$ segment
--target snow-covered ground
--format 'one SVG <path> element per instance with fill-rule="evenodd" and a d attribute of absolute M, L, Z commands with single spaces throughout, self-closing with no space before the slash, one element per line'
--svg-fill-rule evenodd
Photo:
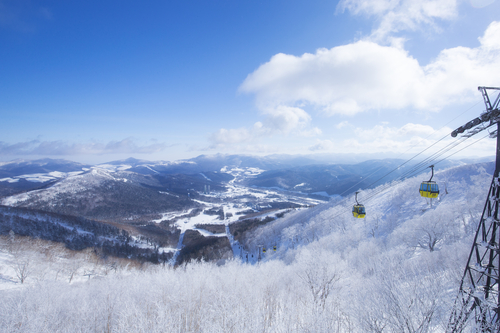
<path fill-rule="evenodd" d="M 429 201 L 419 195 L 418 184 L 429 177 L 423 176 L 360 192 L 357 198 L 367 207 L 366 219 L 355 219 L 350 212 L 354 197 L 296 211 L 258 228 L 245 246 L 249 248 L 264 245 L 268 250 L 259 264 L 246 265 L 244 260 L 229 261 L 223 266 L 206 263 L 194 263 L 175 269 L 158 266 L 125 274 L 123 269 L 104 274 L 86 275 L 84 269 L 79 270 L 79 282 L 69 284 L 70 270 L 65 270 L 64 278 L 47 273 L 34 274 L 22 285 L 12 272 L 12 257 L 5 251 L 0 254 L 0 282 L 22 287 L 0 291 L 0 326 L 9 331 L 35 332 L 42 331 L 136 331 L 257 332 L 444 332 L 456 295 L 491 180 L 491 164 L 465 166 L 439 172 L 435 176 L 441 191 L 439 200 Z M 48 258 L 36 262 L 41 267 L 52 262 Z M 178 226 L 186 228 L 195 225 L 189 221 Z M 233 240 L 233 252 L 242 251 Z M 270 251 L 274 243 L 278 245 L 277 252 Z"/>
<path fill-rule="evenodd" d="M 68 173 L 63 172 L 55 171 L 48 173 L 41 173 L 21 175 L 17 176 L 4 178 L 0 179 L 0 182 L 4 182 L 13 183 L 17 182 L 22 179 L 32 182 L 39 182 L 41 183 L 61 179 L 76 175 L 82 174 L 85 171 L 81 171 L 67 172 Z"/>
<path fill-rule="evenodd" d="M 103 171 L 110 173 L 121 171 L 124 171 L 133 167 L 129 165 L 121 165 L 101 164 L 99 165 L 93 166 L 90 168 L 83 168 L 79 171 L 67 172 L 54 171 L 46 173 L 42 173 L 26 174 L 12 177 L 8 177 L 0 179 L 0 182 L 4 182 L 13 183 L 18 182 L 22 179 L 31 182 L 37 182 L 42 183 L 50 181 L 58 180 L 81 174 L 91 170 L 96 172 Z M 156 172 L 149 167 L 145 166 L 155 172 Z"/>
<path fill-rule="evenodd" d="M 166 212 L 162 214 L 162 218 L 152 221 L 158 223 L 170 220 L 176 219 L 175 226 L 181 231 L 181 241 L 184 233 L 188 230 L 195 230 L 199 232 L 204 236 L 228 237 L 233 249 L 233 255 L 236 257 L 242 257 L 243 251 L 241 245 L 234 241 L 228 232 L 215 234 L 208 231 L 199 226 L 206 224 L 213 225 L 223 225 L 227 226 L 232 223 L 237 223 L 244 214 L 241 212 L 253 211 L 252 218 L 262 218 L 271 217 L 276 218 L 278 215 L 289 211 L 289 209 L 277 209 L 271 210 L 270 203 L 277 202 L 287 202 L 307 206 L 315 206 L 324 202 L 299 193 L 288 192 L 284 193 L 280 191 L 269 189 L 265 189 L 249 188 L 238 184 L 242 179 L 260 174 L 263 170 L 256 168 L 229 168 L 225 167 L 221 171 L 235 176 L 227 185 L 227 190 L 224 192 L 216 192 L 206 193 L 199 199 L 193 200 L 203 206 L 204 210 L 199 212 L 197 215 L 191 217 L 193 209 L 187 211 L 177 212 Z M 212 209 L 223 210 L 224 214 L 224 219 L 220 219 L 220 215 L 207 214 L 204 212 Z M 177 252 L 182 249 L 182 240 L 177 247 Z"/>
<path fill-rule="evenodd" d="M 125 164 L 121 165 L 104 164 L 100 164 L 92 167 L 91 168 L 91 169 L 98 170 L 100 169 L 105 170 L 109 172 L 113 172 L 124 171 L 133 167 L 130 165 Z"/>
<path fill-rule="evenodd" d="M 422 180 L 427 180 L 430 175 L 423 175 L 402 181 L 382 185 L 374 189 L 360 191 L 358 195 L 359 202 L 365 205 L 367 214 L 365 219 L 357 219 L 352 216 L 351 209 L 356 200 L 353 195 L 338 201 L 332 201 L 307 210 L 297 211 L 273 222 L 259 229 L 253 243 L 269 244 L 278 243 L 281 248 L 290 248 L 298 243 L 308 243 L 327 235 L 336 230 L 348 230 L 355 227 L 376 238 L 388 239 L 408 222 L 411 224 L 405 228 L 423 230 L 429 227 L 426 222 L 437 225 L 432 229 L 437 233 L 446 233 L 446 228 L 454 229 L 461 225 L 448 225 L 448 221 L 462 221 L 462 224 L 473 223 L 473 221 L 482 210 L 489 186 L 493 169 L 493 163 L 487 163 L 480 165 L 468 165 L 435 173 L 434 180 L 440 185 L 440 194 L 438 198 L 432 200 L 420 197 L 419 186 Z M 441 222 L 435 222 L 438 218 Z"/>
<path fill-rule="evenodd" d="M 175 225 L 183 235 L 186 230 L 197 230 L 204 236 L 228 237 L 227 233 L 220 233 L 214 234 L 200 227 L 205 224 L 213 224 L 226 225 L 238 222 L 242 217 L 252 212 L 252 218 L 258 218 L 275 217 L 288 209 L 271 209 L 272 203 L 279 202 L 280 204 L 287 203 L 305 206 L 319 205 L 322 201 L 310 198 L 300 193 L 284 192 L 268 189 L 249 188 L 238 184 L 247 177 L 255 176 L 265 171 L 257 168 L 231 168 L 225 167 L 220 171 L 230 174 L 234 177 L 226 186 L 226 192 L 217 192 L 201 193 L 195 201 L 204 208 L 194 215 L 193 210 L 173 212 L 172 211 L 161 213 L 162 217 L 153 221 L 157 223 L 169 220 L 176 220 Z M 120 182 L 135 181 L 134 174 L 125 172 L 132 167 L 126 164 L 120 165 L 102 164 L 80 172 L 66 173 L 67 174 L 54 172 L 50 174 L 65 179 L 47 188 L 22 193 L 1 199 L 0 204 L 11 206 L 17 206 L 25 203 L 39 200 L 49 205 L 55 205 L 61 195 L 84 199 L 88 196 L 88 191 L 109 180 Z M 160 252 L 179 252 L 182 247 L 182 242 L 175 248 L 161 248 Z M 138 247 L 152 247 L 148 242 L 136 240 L 134 245 Z M 224 218 L 206 211 L 222 209 Z M 178 195 L 160 190 L 160 194 L 178 197 Z M 31 175 L 26 179 L 41 179 L 39 175 Z M 211 181 L 206 175 L 202 174 L 207 181 Z M 142 177 L 139 181 L 143 182 Z"/>
<path fill-rule="evenodd" d="M 300 205 L 307 205 L 314 206 L 325 202 L 323 201 L 311 198 L 304 195 L 290 193 L 284 194 L 281 192 L 268 189 L 256 189 L 238 185 L 238 183 L 243 177 L 256 175 L 264 171 L 256 168 L 223 168 L 222 170 L 236 177 L 227 184 L 227 190 L 224 192 L 212 192 L 201 196 L 207 200 L 199 199 L 193 200 L 202 205 L 204 210 L 217 209 L 223 209 L 224 213 L 224 220 L 221 220 L 218 215 L 209 215 L 202 212 L 195 216 L 189 216 L 193 210 L 174 212 L 168 212 L 162 213 L 162 218 L 152 221 L 158 223 L 168 220 L 177 219 L 176 226 L 182 231 L 190 229 L 196 229 L 195 225 L 212 224 L 216 224 L 225 225 L 239 221 L 242 211 L 252 210 L 257 213 L 266 209 L 271 208 L 267 203 L 278 202 L 288 202 Z M 284 209 L 278 209 L 271 212 L 265 212 L 261 214 L 256 214 L 256 217 L 264 218 L 268 216 L 273 216 L 288 210 Z"/>
<path fill-rule="evenodd" d="M 41 281 L 64 281 L 71 284 L 84 282 L 90 279 L 110 274 L 119 269 L 126 269 L 127 265 L 136 266 L 134 262 L 126 259 L 112 258 L 108 260 L 100 258 L 90 249 L 79 251 L 73 251 L 65 248 L 64 244 L 40 240 L 33 240 L 28 238 L 16 236 L 0 236 L 0 293 L 6 290 L 23 288 L 36 286 Z"/>
<path fill-rule="evenodd" d="M 68 196 L 75 198 L 80 194 L 94 189 L 99 186 L 104 182 L 109 181 L 120 182 L 134 182 L 135 173 L 121 172 L 121 169 L 126 169 L 127 166 L 121 166 L 115 170 L 113 165 L 109 169 L 98 167 L 93 167 L 85 171 L 68 173 L 54 173 L 61 176 L 61 180 L 49 187 L 42 189 L 30 191 L 9 196 L 0 200 L 0 204 L 8 206 L 18 206 L 31 199 L 51 205 L 57 202 L 56 198 L 61 195 Z M 37 175 L 29 175 L 29 177 L 34 177 Z M 145 183 L 148 180 L 141 179 Z"/>

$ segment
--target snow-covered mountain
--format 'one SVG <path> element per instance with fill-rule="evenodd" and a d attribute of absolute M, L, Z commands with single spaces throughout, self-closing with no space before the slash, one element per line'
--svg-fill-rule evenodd
<path fill-rule="evenodd" d="M 73 175 L 81 174 L 91 166 L 65 160 L 42 159 L 40 160 L 16 160 L 9 162 L 0 163 L 0 197 L 17 193 L 45 187 L 60 179 Z"/>
<path fill-rule="evenodd" d="M 80 174 L 68 176 L 47 187 L 6 197 L 0 201 L 2 205 L 38 209 L 63 214 L 111 220 L 136 216 L 146 216 L 164 211 L 184 209 L 198 205 L 188 198 L 187 191 L 183 196 L 177 195 L 168 195 L 171 190 L 170 186 L 173 182 L 131 172 L 123 171 L 111 171 L 98 167 L 94 167 Z"/>
<path fill-rule="evenodd" d="M 160 268 L 133 270 L 117 267 L 112 271 L 93 275 L 87 282 L 68 285 L 68 279 L 57 278 L 56 272 L 46 268 L 44 275 L 28 275 L 23 286 L 36 283 L 37 288 L 16 288 L 6 291 L 0 306 L 0 326 L 12 332 L 21 324 L 24 332 L 89 330 L 144 331 L 152 332 L 170 330 L 176 331 L 301 332 L 443 332 L 447 323 L 492 177 L 493 163 L 462 166 L 437 172 L 434 179 L 440 186 L 440 198 L 431 202 L 418 194 L 419 183 L 430 175 L 425 175 L 379 186 L 359 193 L 357 198 L 367 207 L 367 218 L 354 219 L 349 211 L 355 199 L 351 196 L 336 202 L 331 201 L 311 208 L 288 211 L 283 217 L 244 231 L 239 239 L 241 248 L 233 247 L 234 260 L 215 264 L 193 262 L 176 270 Z M 17 258 L 3 249 L 0 255 L 3 260 L 0 282 L 11 286 L 16 279 L 14 275 Z M 259 246 L 262 259 L 258 265 Z M 79 304 L 78 311 L 73 311 L 75 304 Z M 268 248 L 264 254 L 261 246 Z"/>
<path fill-rule="evenodd" d="M 170 236 L 173 228 L 180 230 L 181 236 L 187 230 L 198 232 L 202 236 L 215 237 L 210 225 L 227 225 L 245 221 L 237 226 L 232 225 L 229 230 L 216 233 L 218 238 L 233 233 L 236 241 L 231 244 L 233 251 L 236 245 L 240 251 L 256 251 L 256 244 L 287 246 L 291 241 L 294 245 L 298 240 L 289 241 L 291 230 L 298 228 L 285 229 L 278 239 L 276 235 L 281 225 L 294 224 L 294 217 L 310 220 L 308 216 L 317 210 L 329 210 L 328 214 L 339 215 L 336 223 L 346 224 L 343 220 L 345 214 L 330 213 L 329 205 L 340 212 L 349 212 L 353 200 L 337 202 L 338 197 L 327 205 L 290 214 L 290 209 L 315 206 L 322 202 L 301 193 L 311 191 L 311 187 L 323 186 L 325 195 L 330 190 L 337 193 L 349 185 L 351 192 L 392 170 L 392 179 L 404 173 L 406 168 L 397 168 L 398 160 L 369 161 L 353 166 L 340 165 L 299 167 L 295 169 L 267 171 L 257 168 L 224 167 L 219 170 L 193 174 L 160 174 L 158 164 L 151 164 L 147 161 L 129 159 L 88 167 L 82 167 L 82 171 L 71 171 L 61 178 L 40 189 L 32 190 L 0 199 L 0 204 L 8 206 L 21 207 L 118 223 L 121 227 L 158 240 L 160 244 L 165 244 L 165 239 L 152 236 L 167 233 L 168 246 L 177 246 L 178 253 L 182 248 L 182 244 Z M 365 190 L 359 194 L 360 201 L 367 197 L 366 205 L 369 213 L 365 223 L 375 216 L 382 221 L 392 220 L 387 212 L 379 211 L 385 204 L 376 202 L 373 212 L 369 201 L 375 200 L 383 194 L 385 185 Z M 249 232 L 273 219 L 277 221 L 257 230 L 266 234 L 266 228 L 272 228 L 273 239 L 264 239 Z M 308 226 L 315 234 L 303 236 L 309 239 L 318 238 L 324 229 L 329 230 L 333 226 L 320 224 Z M 372 233 L 387 233 L 390 228 L 382 222 L 378 222 Z M 399 199 L 405 202 L 419 193 L 408 190 L 413 196 L 406 195 L 406 190 L 400 190 Z M 266 182 L 277 178 L 283 181 L 281 189 L 271 186 L 264 186 Z M 453 171 L 437 172 L 435 180 L 443 176 L 445 188 L 450 181 L 445 175 Z M 63 160 L 51 163 L 42 159 L 38 164 L 49 165 L 64 165 Z M 138 173 L 130 170 L 141 167 L 148 168 L 151 172 Z M 63 170 L 73 170 L 78 167 L 70 163 Z M 361 172 L 368 172 L 371 176 L 358 179 Z M 410 207 L 420 207 L 423 200 L 418 200 Z M 229 157 L 234 163 L 235 155 L 222 159 L 227 163 Z M 394 188 L 401 188 L 402 184 L 393 184 Z M 250 188 L 243 185 L 262 185 Z M 407 216 L 412 216 L 415 212 L 408 212 Z M 412 186 L 418 187 L 417 179 Z M 299 176 L 291 177 L 290 172 Z M 202 161 L 208 157 L 199 157 Z M 286 214 L 286 218 L 278 218 Z"/>
<path fill-rule="evenodd" d="M 128 159 L 90 167 L 60 179 L 40 188 L 4 197 L 0 201 L 1 205 L 35 210 L 108 222 L 137 237 L 147 238 L 158 247 L 171 247 L 180 255 L 180 262 L 186 258 L 220 259 L 220 256 L 207 255 L 205 251 L 214 251 L 213 244 L 227 236 L 223 226 L 246 218 L 267 217 L 282 213 L 285 208 L 304 207 L 319 204 L 321 200 L 309 198 L 305 195 L 297 193 L 288 194 L 270 190 L 253 189 L 238 185 L 241 179 L 257 175 L 263 171 L 257 168 L 222 168 L 220 172 L 211 171 L 194 174 L 177 174 L 141 173 L 129 171 L 139 165 L 145 166 L 142 161 Z M 209 231 L 218 225 L 224 229 L 216 235 Z M 231 245 L 223 243 L 224 252 L 232 252 Z M 45 239 L 55 240 L 60 238 L 45 236 Z M 187 230 L 186 241 L 182 241 Z M 194 245 L 191 249 L 186 244 Z M 177 255 L 172 262 L 176 263 Z"/>
<path fill-rule="evenodd" d="M 112 225 L 79 217 L 70 216 L 29 209 L 0 206 L 0 235 L 8 235 L 8 239 L 25 235 L 33 239 L 41 239 L 61 243 L 71 250 L 81 250 L 92 248 L 106 256 L 125 257 L 146 260 L 156 263 L 171 259 L 174 251 L 167 247 L 153 246 L 153 242 L 143 237 L 139 238 L 132 236 L 125 230 Z M 175 232 L 170 235 L 175 237 Z"/>
<path fill-rule="evenodd" d="M 308 193 L 321 192 L 331 194 L 343 192 L 357 179 L 363 178 L 363 185 L 368 185 L 378 177 L 392 171 L 389 178 L 383 180 L 389 181 L 411 167 L 409 163 L 404 169 L 394 170 L 403 160 L 388 159 L 382 160 L 373 160 L 352 164 L 340 164 L 331 159 L 316 160 L 311 156 L 270 155 L 262 157 L 239 155 L 202 155 L 195 158 L 170 162 L 166 161 L 152 161 L 140 160 L 132 158 L 104 163 L 92 166 L 65 160 L 58 160 L 46 159 L 29 161 L 21 160 L 0 163 L 0 197 L 46 187 L 67 177 L 84 173 L 93 168 L 105 170 L 111 172 L 126 171 L 144 175 L 190 175 L 210 173 L 219 173 L 224 168 L 230 169 L 239 168 L 255 168 L 266 171 L 247 183 L 248 186 L 279 187 L 289 190 L 300 191 Z M 440 163 L 439 168 L 445 168 L 464 164 L 464 161 L 444 161 Z"/>
<path fill-rule="evenodd" d="M 24 332 L 89 330 L 144 331 L 152 332 L 170 330 L 176 331 L 301 332 L 443 332 L 447 323 L 492 177 L 493 163 L 462 166 L 437 172 L 434 177 L 440 187 L 440 198 L 432 201 L 421 197 L 418 192 L 419 183 L 431 175 L 423 175 L 361 191 L 357 199 L 367 207 L 366 219 L 355 219 L 350 212 L 354 199 L 351 195 L 337 202 L 331 201 L 311 208 L 290 210 L 281 217 L 243 230 L 238 240 L 232 239 L 234 260 L 214 264 L 193 262 L 176 270 L 159 268 L 136 270 L 120 268 L 93 276 L 87 282 L 68 285 L 68 279 L 58 279 L 55 271 L 46 270 L 43 276 L 28 275 L 23 285 L 29 286 L 36 282 L 37 288 L 16 288 L 3 292 L 6 296 L 0 304 L 0 326 L 12 332 L 21 324 Z M 5 249 L 0 255 L 3 260 L 0 283 L 13 285 L 16 258 Z M 38 265 L 49 265 L 49 258 L 41 260 Z M 77 302 L 79 311 L 71 310 Z M 259 249 L 262 258 L 258 264 Z"/>
<path fill-rule="evenodd" d="M 347 234 L 350 229 L 387 242 L 394 240 L 395 236 L 402 233 L 407 237 L 410 230 L 414 237 L 413 241 L 407 240 L 416 249 L 433 250 L 447 243 L 470 234 L 475 230 L 486 198 L 494 168 L 494 162 L 461 166 L 437 172 L 432 179 L 440 185 L 440 198 L 431 200 L 421 197 L 419 193 L 420 182 L 429 178 L 431 174 L 418 176 L 407 180 L 388 183 L 372 189 L 360 191 L 358 195 L 358 201 L 366 206 L 367 216 L 363 219 L 352 218 L 351 209 L 355 201 L 354 196 L 349 196 L 340 201 L 332 201 L 307 210 L 300 210 L 272 222 L 258 229 L 258 231 L 248 236 L 249 241 L 245 245 L 250 248 L 260 244 L 270 247 L 275 244 L 283 248 L 293 247 L 297 242 L 303 245 L 333 234 L 337 231 Z M 460 233 L 460 237 L 455 234 Z"/>

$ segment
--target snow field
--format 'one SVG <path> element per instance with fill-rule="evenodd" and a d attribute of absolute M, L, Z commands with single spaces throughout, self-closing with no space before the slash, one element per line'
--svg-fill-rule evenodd
<path fill-rule="evenodd" d="M 30 174 L 11 177 L 0 179 L 0 183 L 4 181 L 11 183 L 18 182 L 21 178 L 31 182 L 39 182 L 41 183 L 73 176 L 78 175 L 84 172 L 84 171 L 66 172 L 53 171 L 55 172 L 45 173 Z"/>
<path fill-rule="evenodd" d="M 108 275 L 119 270 L 127 270 L 138 265 L 135 261 L 119 258 L 112 258 L 108 261 L 99 258 L 90 248 L 82 251 L 73 251 L 65 248 L 63 244 L 20 236 L 0 236 L 0 291 L 12 289 L 19 289 L 34 288 L 40 283 L 50 281 L 60 281 L 71 284 L 87 281 L 91 278 Z"/>
<path fill-rule="evenodd" d="M 65 281 L 41 280 L 34 285 L 15 290 L 1 291 L 4 301 L 0 305 L 0 325 L 8 332 L 93 332 L 97 331 L 126 332 L 257 332 L 367 332 L 372 325 L 385 325 L 384 332 L 399 332 L 401 321 L 406 320 L 415 329 L 429 318 L 428 308 L 432 311 L 432 320 L 439 311 L 442 320 L 450 304 L 442 301 L 448 293 L 443 286 L 450 277 L 440 265 L 432 263 L 440 258 L 425 258 L 425 270 L 421 265 L 423 258 L 407 263 L 397 253 L 380 253 L 380 248 L 365 247 L 359 254 L 351 253 L 348 259 L 324 249 L 321 243 L 302 249 L 293 262 L 288 264 L 283 261 L 270 261 L 256 265 L 243 265 L 231 260 L 222 266 L 206 263 L 190 264 L 176 269 L 160 266 L 150 266 L 146 270 L 120 271 L 70 284 Z M 432 327 L 421 332 L 440 332 L 439 324 L 431 320 Z M 361 258 L 369 253 L 370 262 Z M 351 265 L 356 258 L 359 262 Z M 362 263 L 362 269 L 356 268 Z"/>

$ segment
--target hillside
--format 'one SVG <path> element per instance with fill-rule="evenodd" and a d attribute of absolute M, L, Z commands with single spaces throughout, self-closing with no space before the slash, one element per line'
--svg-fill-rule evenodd
<path fill-rule="evenodd" d="M 334 201 L 311 209 L 289 214 L 284 218 L 275 221 L 260 229 L 251 237 L 252 242 L 246 245 L 251 247 L 258 243 L 269 246 L 275 242 L 282 247 L 290 247 L 290 239 L 299 239 L 301 244 L 334 234 L 334 230 L 341 230 L 346 233 L 352 228 L 361 228 L 365 234 L 370 234 L 373 238 L 388 241 L 393 237 L 395 233 L 406 225 L 408 229 L 426 229 L 425 223 L 420 221 L 427 221 L 427 225 L 434 225 L 442 230 L 443 238 L 437 243 L 441 244 L 446 240 L 447 228 L 451 234 L 458 229 L 462 232 L 469 233 L 476 228 L 472 226 L 468 223 L 476 223 L 482 210 L 494 169 L 494 162 L 455 167 L 436 173 L 433 179 L 440 185 L 440 196 L 431 203 L 430 199 L 420 197 L 418 190 L 421 181 L 429 179 L 431 173 L 402 181 L 385 184 L 376 188 L 360 191 L 357 199 L 366 206 L 367 218 L 359 220 L 353 219 L 351 215 L 351 207 L 355 203 L 354 196 L 350 196 L 340 201 Z"/>
<path fill-rule="evenodd" d="M 179 210 L 198 206 L 189 199 L 185 187 L 182 195 L 178 195 L 179 189 L 175 185 L 176 179 L 172 177 L 168 180 L 149 175 L 143 175 L 126 171 L 120 171 L 112 172 L 98 167 L 78 175 L 72 175 L 60 180 L 48 187 L 7 197 L 1 201 L 4 205 L 44 210 L 56 213 L 108 220 L 140 216 L 155 215 L 161 212 L 172 210 Z M 183 181 L 183 185 L 187 182 Z"/>
<path fill-rule="evenodd" d="M 118 228 L 112 225 L 84 218 L 23 208 L 0 206 L 0 234 L 12 238 L 23 236 L 33 239 L 57 242 L 65 245 L 67 249 L 79 251 L 87 249 L 91 249 L 105 256 L 112 255 L 116 257 L 135 259 L 139 261 L 150 261 L 155 263 L 168 261 L 172 256 L 172 250 L 167 247 L 170 243 L 175 244 L 179 235 L 173 230 L 162 230 L 149 237 L 137 237 L 139 233 L 136 229 L 129 228 L 130 233 L 123 229 Z"/>
<path fill-rule="evenodd" d="M 0 306 L 0 326 L 15 333 L 22 322 L 23 332 L 50 332 L 103 330 L 160 332 L 165 330 L 210 332 L 219 331 L 253 332 L 258 331 L 274 332 L 287 331 L 314 332 L 440 332 L 444 331 L 458 287 L 474 233 L 491 180 L 492 162 L 444 170 L 436 173 L 435 178 L 441 189 L 440 199 L 431 203 L 418 195 L 418 185 L 427 175 L 360 192 L 359 198 L 367 206 L 367 218 L 355 220 L 350 214 L 353 198 L 295 211 L 249 232 L 243 245 L 250 255 L 258 256 L 257 245 L 277 246 L 277 252 L 267 251 L 260 264 L 247 265 L 244 251 L 242 258 L 218 263 L 192 263 L 175 270 L 158 267 L 132 271 L 121 268 L 83 283 L 68 284 L 67 280 L 49 281 L 39 277 L 36 288 L 30 288 L 36 279 L 30 276 L 22 287 L 1 291 L 4 301 Z M 10 260 L 7 251 L 1 256 Z"/>

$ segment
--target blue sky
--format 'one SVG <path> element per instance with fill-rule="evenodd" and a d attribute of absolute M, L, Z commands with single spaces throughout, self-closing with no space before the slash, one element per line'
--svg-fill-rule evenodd
<path fill-rule="evenodd" d="M 141 1 L 52 1 L 0 0 L 0 162 L 20 158 L 62 158 L 89 163 L 95 163 L 131 157 L 143 159 L 172 161 L 204 154 L 359 154 L 368 156 L 401 156 L 421 151 L 457 127 L 476 117 L 484 108 L 478 86 L 500 86 L 500 0 L 385 0 L 299 1 L 289 0 Z M 485 156 L 494 154 L 494 140 L 486 139 L 460 152 L 457 156 Z"/>

